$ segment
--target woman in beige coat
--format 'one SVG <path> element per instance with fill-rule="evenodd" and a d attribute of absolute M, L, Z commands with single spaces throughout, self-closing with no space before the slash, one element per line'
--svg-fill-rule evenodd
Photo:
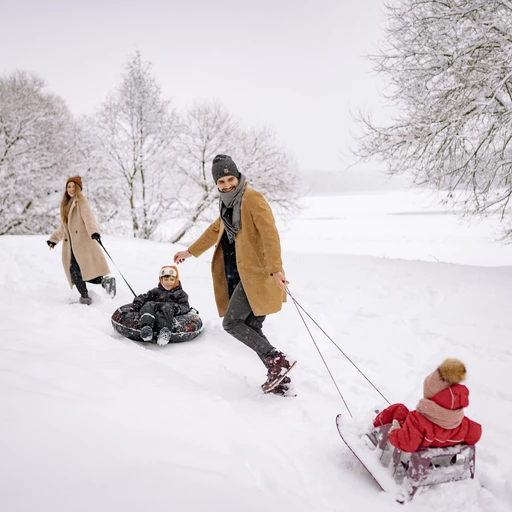
<path fill-rule="evenodd" d="M 111 272 L 100 246 L 101 239 L 98 226 L 93 213 L 85 197 L 82 193 L 82 181 L 80 176 L 73 176 L 68 179 L 61 203 L 60 210 L 62 223 L 60 227 L 53 233 L 47 243 L 52 250 L 59 241 L 63 241 L 62 260 L 64 270 L 71 288 L 75 284 L 80 294 L 80 303 L 90 305 L 92 301 L 88 294 L 86 283 L 101 284 L 111 296 L 115 295 L 115 277 L 103 277 Z"/>

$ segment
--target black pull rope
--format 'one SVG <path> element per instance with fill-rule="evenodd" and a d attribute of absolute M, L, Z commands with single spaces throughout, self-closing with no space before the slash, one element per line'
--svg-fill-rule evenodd
<path fill-rule="evenodd" d="M 119 273 L 123 279 L 134 296 L 136 296 L 135 292 L 133 290 L 123 275 L 119 270 L 117 266 L 112 258 L 102 243 L 101 240 L 97 240 L 97 241 L 103 249 L 112 262 Z"/>
<path fill-rule="evenodd" d="M 298 306 L 300 306 L 295 300 L 290 293 L 287 286 L 286 291 L 292 299 L 294 303 L 298 313 L 302 320 L 316 348 L 334 384 L 351 418 L 353 417 L 351 412 L 332 374 L 318 346 Z"/>
<path fill-rule="evenodd" d="M 290 292 L 288 288 L 286 288 L 286 291 L 294 303 L 298 311 L 301 309 L 320 330 L 335 346 L 343 355 L 357 370 L 366 380 L 379 394 L 386 402 L 389 406 L 391 404 L 388 400 L 381 392 L 369 379 L 358 367 L 350 358 L 334 341 L 324 330 L 311 316 L 295 299 Z M 306 324 L 306 327 L 311 337 L 312 337 L 309 329 Z M 305 324 L 305 322 L 302 316 L 299 311 L 299 313 Z M 324 360 L 324 364 L 327 365 Z M 332 379 L 332 373 L 331 376 Z"/>

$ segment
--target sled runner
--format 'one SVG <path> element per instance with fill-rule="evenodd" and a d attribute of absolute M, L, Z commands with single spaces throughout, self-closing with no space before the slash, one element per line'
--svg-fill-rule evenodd
<path fill-rule="evenodd" d="M 374 452 L 369 447 L 365 437 L 359 434 L 360 427 L 349 419 L 339 414 L 336 419 L 336 423 L 340 436 L 350 450 L 369 474 L 381 490 L 393 495 L 398 495 L 400 488 L 387 469 L 380 464 Z"/>
<path fill-rule="evenodd" d="M 422 449 L 413 453 L 404 452 L 393 447 L 388 441 L 388 436 L 391 425 L 385 425 L 372 429 L 370 433 L 362 436 L 355 432 L 355 427 L 349 420 L 338 415 L 336 421 L 339 433 L 344 442 L 377 483 L 381 489 L 395 496 L 396 500 L 401 503 L 411 500 L 416 492 L 420 487 L 461 480 L 474 477 L 475 467 L 475 446 L 462 444 L 447 447 Z"/>
<path fill-rule="evenodd" d="M 170 339 L 170 343 L 175 343 L 188 341 L 195 338 L 202 332 L 203 326 L 202 320 L 199 316 L 197 311 L 192 308 L 186 314 L 174 316 L 176 321 L 171 331 Z M 139 312 L 133 311 L 130 304 L 125 304 L 117 309 L 113 314 L 111 318 L 111 322 L 114 329 L 123 336 L 135 341 L 144 342 L 140 336 L 139 320 L 140 316 Z M 156 332 L 153 338 L 154 339 L 148 342 L 156 343 Z"/>

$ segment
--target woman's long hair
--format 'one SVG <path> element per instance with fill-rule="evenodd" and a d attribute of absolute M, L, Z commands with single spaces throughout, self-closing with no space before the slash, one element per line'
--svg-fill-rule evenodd
<path fill-rule="evenodd" d="M 73 198 L 68 194 L 67 189 L 67 185 L 62 198 L 60 206 L 60 211 L 62 222 L 67 225 L 69 212 L 74 200 L 79 201 L 83 200 L 84 196 L 83 196 L 81 187 L 75 183 L 75 194 Z"/>

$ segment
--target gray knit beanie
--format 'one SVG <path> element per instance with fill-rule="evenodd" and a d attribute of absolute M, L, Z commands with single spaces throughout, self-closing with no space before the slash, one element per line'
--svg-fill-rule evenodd
<path fill-rule="evenodd" d="M 215 184 L 221 178 L 225 176 L 233 176 L 240 179 L 240 173 L 236 165 L 230 156 L 222 154 L 217 154 L 213 160 L 212 167 L 212 174 Z"/>

